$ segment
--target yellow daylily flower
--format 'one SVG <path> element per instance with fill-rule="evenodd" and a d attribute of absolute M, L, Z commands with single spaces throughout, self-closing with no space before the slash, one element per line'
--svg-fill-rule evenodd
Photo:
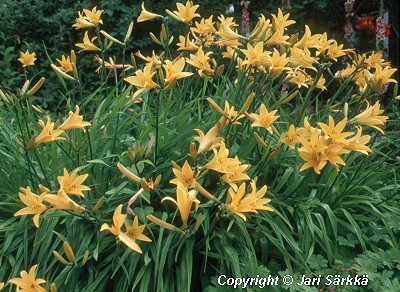
<path fill-rule="evenodd" d="M 37 280 L 35 277 L 35 271 L 38 265 L 35 265 L 30 268 L 29 273 L 24 270 L 20 272 L 21 278 L 14 278 L 8 281 L 11 283 L 17 286 L 17 291 L 44 292 L 46 292 L 46 289 L 45 289 L 39 285 L 47 282 L 43 279 L 38 278 Z"/>
<path fill-rule="evenodd" d="M 58 176 L 57 179 L 60 185 L 60 189 L 61 189 L 67 194 L 71 194 L 78 195 L 82 197 L 84 197 L 84 195 L 82 191 L 87 191 L 91 189 L 87 186 L 82 184 L 86 179 L 88 176 L 88 174 L 81 175 L 77 176 L 78 170 L 75 170 L 70 176 L 66 168 L 64 168 L 63 176 Z"/>
<path fill-rule="evenodd" d="M 284 15 L 283 14 L 282 10 L 279 8 L 278 7 L 278 11 L 277 15 L 273 14 L 272 15 L 273 20 L 272 22 L 272 26 L 274 30 L 283 29 L 287 29 L 285 28 L 297 22 L 293 20 L 288 20 L 290 13 L 288 13 Z"/>
<path fill-rule="evenodd" d="M 317 62 L 317 58 L 313 57 L 311 57 L 310 52 L 302 49 L 296 48 L 290 48 L 290 50 L 291 54 L 289 58 L 289 63 L 292 68 L 296 68 L 299 67 L 305 69 L 310 69 L 316 71 L 318 70 L 312 65 Z"/>
<path fill-rule="evenodd" d="M 89 41 L 88 32 L 86 31 L 83 39 L 83 43 L 78 43 L 74 45 L 82 49 L 78 52 L 87 51 L 100 51 L 100 49 L 93 43 L 97 38 L 98 37 L 94 37 L 90 40 Z"/>
<path fill-rule="evenodd" d="M 221 178 L 221 179 L 227 183 L 236 191 L 237 187 L 236 183 L 241 181 L 248 180 L 251 178 L 245 173 L 249 170 L 250 166 L 251 165 L 245 164 L 239 165 L 235 164 L 230 166 L 227 169 L 227 173 L 224 174 Z"/>
<path fill-rule="evenodd" d="M 56 58 L 57 62 L 61 65 L 58 68 L 62 71 L 66 73 L 68 72 L 72 72 L 73 70 L 72 64 L 70 59 L 70 55 L 69 57 L 68 55 L 66 59 L 64 55 L 63 54 L 61 60 L 57 59 Z"/>
<path fill-rule="evenodd" d="M 376 65 L 375 69 L 376 69 L 372 76 L 373 77 L 369 80 L 375 90 L 380 90 L 382 86 L 386 83 L 397 83 L 396 79 L 390 78 L 397 70 L 396 68 L 390 68 L 389 66 L 382 68 L 382 66 L 378 65 Z"/>
<path fill-rule="evenodd" d="M 342 51 L 343 45 L 343 44 L 338 46 L 337 42 L 335 41 L 333 41 L 333 42 L 329 47 L 327 56 L 331 59 L 335 61 L 337 61 L 337 58 L 342 56 L 346 55 L 345 51 L 343 49 Z"/>
<path fill-rule="evenodd" d="M 131 225 L 125 222 L 124 224 L 126 231 L 124 232 L 119 233 L 118 238 L 130 248 L 135 251 L 141 254 L 142 254 L 142 250 L 139 246 L 135 241 L 136 239 L 139 240 L 147 242 L 152 242 L 152 240 L 148 237 L 141 233 L 143 233 L 145 226 L 146 225 L 139 225 L 138 222 L 138 218 L 136 215 L 133 221 L 133 224 Z"/>
<path fill-rule="evenodd" d="M 168 85 L 167 87 L 169 88 L 174 85 L 177 81 L 179 79 L 188 77 L 194 74 L 191 72 L 183 72 L 186 63 L 184 58 L 182 58 L 177 60 L 174 62 L 169 61 L 171 60 L 166 60 L 164 66 L 163 64 L 163 69 L 164 67 L 166 73 L 165 77 L 165 81 Z"/>
<path fill-rule="evenodd" d="M 68 118 L 65 121 L 59 128 L 60 129 L 66 131 L 64 130 L 78 129 L 82 129 L 84 133 L 85 131 L 84 127 L 89 126 L 91 126 L 91 124 L 92 123 L 83 121 L 83 115 L 79 115 L 79 108 L 76 104 L 75 111 L 75 112 L 70 111 L 69 114 Z"/>
<path fill-rule="evenodd" d="M 345 146 L 346 149 L 360 152 L 366 155 L 370 152 L 372 152 L 372 150 L 365 144 L 369 143 L 371 137 L 372 136 L 368 135 L 361 136 L 362 132 L 362 127 L 358 126 L 357 127 L 357 132 L 354 136 L 347 140 L 348 144 L 348 145 Z"/>
<path fill-rule="evenodd" d="M 187 35 L 186 39 L 184 36 L 180 35 L 179 38 L 179 42 L 177 43 L 178 49 L 176 50 L 180 51 L 182 50 L 189 51 L 198 51 L 199 47 L 189 39 L 189 35 Z"/>
<path fill-rule="evenodd" d="M 216 42 L 217 45 L 224 46 L 241 46 L 241 43 L 237 40 L 245 38 L 244 37 L 238 34 L 234 28 L 234 27 L 238 26 L 237 25 L 234 21 L 233 17 L 229 17 L 225 18 L 222 14 L 219 18 L 218 16 L 219 22 L 220 20 L 218 32 L 214 33 L 222 38 Z"/>
<path fill-rule="evenodd" d="M 187 161 L 186 160 L 182 168 L 182 169 L 173 168 L 173 171 L 176 177 L 175 179 L 170 180 L 170 183 L 178 185 L 180 184 L 184 186 L 184 187 L 188 189 L 190 188 L 194 188 L 196 183 L 195 173 Z"/>
<path fill-rule="evenodd" d="M 34 52 L 30 53 L 29 54 L 29 50 L 28 49 L 25 53 L 21 52 L 20 53 L 20 58 L 18 58 L 18 60 L 22 65 L 22 67 L 33 66 L 35 61 L 37 60 L 36 55 Z"/>
<path fill-rule="evenodd" d="M 191 27 L 191 31 L 198 34 L 203 38 L 210 34 L 212 34 L 216 32 L 217 31 L 214 26 L 215 22 L 213 22 L 213 17 L 212 15 L 207 19 L 202 18 L 199 23 L 196 20 L 195 25 L 195 27 Z"/>
<path fill-rule="evenodd" d="M 342 154 L 348 153 L 349 151 L 345 149 L 345 145 L 341 143 L 329 143 L 328 142 L 327 147 L 324 151 L 324 155 L 326 156 L 330 164 L 335 168 L 336 172 L 338 172 L 339 171 L 338 164 L 342 165 L 346 164 L 339 155 Z"/>
<path fill-rule="evenodd" d="M 198 69 L 198 72 L 200 76 L 207 75 L 211 75 L 214 71 L 210 66 L 209 61 L 211 60 L 209 56 L 213 53 L 211 52 L 204 53 L 202 47 L 200 47 L 195 55 L 194 54 L 190 54 L 190 60 L 187 60 L 187 63 L 193 66 Z"/>
<path fill-rule="evenodd" d="M 193 5 L 193 1 L 187 1 L 185 5 L 181 3 L 176 3 L 176 8 L 177 6 L 178 11 L 171 12 L 170 10 L 166 9 L 167 14 L 168 14 L 172 17 L 177 20 L 185 23 L 188 24 L 192 21 L 192 19 L 196 17 L 200 17 L 200 14 L 196 13 L 195 13 L 199 5 Z"/>
<path fill-rule="evenodd" d="M 335 122 L 331 115 L 330 117 L 329 115 L 329 125 L 327 125 L 321 122 L 317 123 L 322 130 L 325 136 L 325 139 L 330 139 L 330 143 L 341 143 L 345 145 L 349 145 L 345 138 L 352 135 L 354 133 L 352 132 L 342 132 L 344 129 L 347 123 L 347 119 L 346 117 L 335 125 Z"/>
<path fill-rule="evenodd" d="M 380 127 L 384 126 L 388 118 L 387 116 L 379 116 L 385 111 L 380 109 L 380 104 L 378 100 L 372 107 L 371 107 L 369 103 L 367 101 L 367 108 L 361 113 L 350 120 L 350 123 L 354 123 L 360 125 L 364 125 L 375 128 L 377 130 L 384 134 L 384 131 Z"/>
<path fill-rule="evenodd" d="M 272 55 L 273 56 L 268 56 L 268 60 L 269 72 L 270 73 L 275 76 L 279 75 L 279 74 L 285 70 L 290 70 L 290 68 L 286 66 L 288 64 L 289 60 L 286 53 L 285 53 L 281 55 L 278 50 L 277 51 L 274 47 L 274 51 Z"/>
<path fill-rule="evenodd" d="M 4 285 L 4 282 L 0 282 L 0 290 L 3 289 Z"/>
<path fill-rule="evenodd" d="M 268 112 L 268 111 L 264 104 L 261 104 L 259 114 L 253 113 L 249 114 L 250 119 L 253 121 L 252 126 L 253 127 L 262 127 L 269 131 L 272 135 L 273 132 L 271 126 L 273 122 L 279 118 L 279 116 L 274 116 L 277 112 L 277 110 L 272 110 L 274 111 Z"/>
<path fill-rule="evenodd" d="M 299 143 L 298 137 L 297 133 L 293 124 L 291 124 L 289 128 L 287 133 L 281 138 L 281 141 L 287 145 L 291 148 L 294 149 L 296 144 Z"/>
<path fill-rule="evenodd" d="M 46 194 L 44 198 L 44 200 L 48 202 L 52 205 L 54 209 L 63 210 L 84 210 L 86 209 L 82 207 L 76 203 L 70 198 L 67 195 L 64 190 L 60 189 L 57 193 L 57 195 L 50 194 Z"/>
<path fill-rule="evenodd" d="M 162 63 L 159 57 L 155 54 L 154 50 L 153 49 L 152 54 L 151 58 L 150 56 L 147 57 L 142 55 L 140 51 L 136 52 L 135 55 L 140 58 L 146 62 L 146 65 L 148 65 L 152 66 L 156 68 L 160 68 L 162 64 Z"/>
<path fill-rule="evenodd" d="M 46 143 L 59 140 L 65 140 L 65 138 L 63 137 L 59 137 L 64 131 L 60 129 L 54 129 L 55 125 L 55 123 L 51 121 L 50 117 L 47 117 L 47 119 L 46 126 L 42 120 L 37 121 L 42 128 L 42 129 L 41 133 L 35 138 L 34 143 L 36 145 L 43 143 Z"/>
<path fill-rule="evenodd" d="M 329 147 L 325 143 L 325 139 L 320 134 L 317 129 L 312 129 L 310 140 L 308 140 L 303 137 L 299 136 L 298 139 L 302 143 L 303 147 L 299 148 L 298 151 L 302 159 L 306 161 L 299 170 L 301 171 L 312 167 L 317 174 L 320 174 L 320 170 L 327 164 L 328 158 L 324 153 L 325 149 Z"/>
<path fill-rule="evenodd" d="M 238 158 L 237 157 L 233 158 L 228 158 L 229 152 L 229 151 L 226 147 L 224 142 L 222 141 L 221 140 L 220 145 L 218 150 L 214 149 L 213 148 L 214 154 L 214 156 L 211 161 L 209 161 L 205 166 L 204 164 L 204 168 L 213 170 L 222 173 L 232 173 L 232 169 L 238 168 L 240 164 L 240 162 Z"/>
<path fill-rule="evenodd" d="M 24 192 L 19 192 L 19 195 L 20 199 L 27 207 L 21 209 L 14 214 L 14 216 L 30 215 L 34 215 L 33 220 L 34 223 L 37 228 L 39 227 L 39 218 L 40 214 L 46 210 L 47 210 L 47 206 L 42 203 L 45 195 L 46 195 L 46 191 L 39 196 L 33 193 L 32 192 L 30 187 L 28 186 Z"/>
<path fill-rule="evenodd" d="M 119 205 L 115 210 L 113 214 L 113 224 L 111 227 L 106 223 L 102 224 L 100 231 L 108 230 L 109 231 L 114 235 L 117 236 L 121 233 L 121 228 L 123 225 L 127 216 L 126 214 L 122 214 L 122 205 Z"/>
<path fill-rule="evenodd" d="M 97 10 L 97 6 L 95 6 L 91 11 L 87 9 L 83 9 L 83 13 L 85 14 L 85 18 L 90 22 L 94 24 L 97 28 L 100 24 L 103 24 L 103 21 L 99 18 L 101 18 L 101 15 L 104 10 Z"/>
<path fill-rule="evenodd" d="M 138 18 L 137 19 L 137 23 L 142 22 L 154 19 L 159 17 L 162 18 L 162 16 L 154 13 L 152 13 L 146 10 L 144 6 L 144 2 L 142 2 L 141 6 L 142 10 Z"/>
<path fill-rule="evenodd" d="M 308 51 L 308 48 L 315 48 L 319 46 L 318 43 L 321 36 L 321 34 L 312 35 L 311 31 L 308 25 L 305 25 L 305 31 L 303 37 L 293 46 L 296 48 L 303 50 Z"/>
<path fill-rule="evenodd" d="M 252 192 L 246 195 L 246 183 L 242 183 L 236 191 L 231 188 L 228 190 L 227 207 L 225 208 L 241 218 L 246 222 L 246 216 L 243 214 L 247 212 L 258 213 L 257 210 L 273 211 L 273 209 L 264 205 L 272 201 L 267 198 L 263 198 L 267 191 L 267 186 L 265 185 L 259 190 L 256 193 L 256 187 L 254 181 L 250 183 L 252 187 Z"/>
<path fill-rule="evenodd" d="M 159 87 L 152 79 L 156 72 L 154 71 L 153 70 L 152 66 L 148 64 L 144 67 L 143 71 L 139 70 L 135 72 L 136 76 L 131 76 L 124 79 L 124 80 L 133 85 L 137 87 L 139 87 L 139 89 L 134 93 L 132 98 L 134 98 L 142 92 L 146 90 L 147 90 Z"/>
<path fill-rule="evenodd" d="M 177 197 L 176 201 L 175 199 L 171 197 L 167 197 L 163 198 L 161 202 L 168 200 L 174 203 L 177 207 L 180 213 L 182 222 L 185 229 L 188 227 L 187 223 L 191 209 L 193 203 L 195 206 L 195 210 L 196 212 L 200 203 L 200 201 L 199 200 L 195 198 L 196 191 L 194 190 L 188 191 L 186 187 L 181 184 L 177 184 Z"/>
<path fill-rule="evenodd" d="M 198 148 L 197 155 L 204 153 L 217 147 L 218 147 L 220 142 L 224 140 L 222 137 L 217 137 L 219 131 L 218 126 L 213 126 L 204 136 L 204 133 L 199 129 L 195 129 L 199 136 L 193 138 L 200 143 Z"/>
<path fill-rule="evenodd" d="M 78 12 L 78 16 L 80 16 L 74 20 L 77 22 L 71 26 L 76 28 L 74 29 L 81 29 L 93 27 L 96 27 L 94 23 L 92 23 L 89 21 L 83 16 L 82 16 L 81 12 Z"/>

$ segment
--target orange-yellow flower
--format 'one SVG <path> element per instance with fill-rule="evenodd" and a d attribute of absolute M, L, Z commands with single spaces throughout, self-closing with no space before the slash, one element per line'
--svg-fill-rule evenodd
<path fill-rule="evenodd" d="M 76 46 L 82 49 L 78 52 L 87 51 L 100 51 L 100 49 L 93 43 L 97 38 L 98 37 L 94 37 L 90 40 L 88 36 L 88 32 L 86 31 L 83 39 L 83 43 L 78 43 L 74 46 Z"/>
<path fill-rule="evenodd" d="M 21 52 L 20 53 L 20 58 L 18 58 L 18 60 L 22 65 L 22 67 L 33 66 L 35 61 L 37 60 L 36 55 L 34 52 L 30 54 L 28 49 L 25 53 Z"/>
<path fill-rule="evenodd" d="M 181 184 L 186 188 L 191 188 L 195 187 L 196 181 L 195 177 L 195 173 L 187 161 L 186 160 L 182 168 L 183 169 L 179 169 L 173 168 L 173 171 L 176 177 L 169 182 L 177 185 Z"/>
<path fill-rule="evenodd" d="M 235 192 L 232 188 L 228 190 L 229 197 L 226 199 L 228 200 L 226 208 L 233 213 L 241 218 L 246 222 L 246 217 L 244 213 L 252 212 L 253 213 L 258 213 L 257 210 L 273 211 L 273 209 L 264 205 L 272 201 L 264 197 L 267 191 L 267 186 L 265 185 L 259 190 L 256 193 L 256 187 L 254 182 L 251 182 L 252 189 L 251 193 L 246 195 L 246 184 L 243 182 Z"/>
<path fill-rule="evenodd" d="M 294 149 L 296 144 L 299 143 L 298 136 L 293 124 L 291 124 L 289 128 L 287 133 L 280 140 L 291 148 Z"/>
<path fill-rule="evenodd" d="M 213 150 L 214 152 L 214 156 L 211 161 L 207 163 L 204 167 L 204 168 L 213 170 L 222 173 L 232 173 L 232 168 L 237 167 L 240 165 L 240 161 L 237 157 L 233 158 L 228 158 L 229 152 L 229 151 L 226 147 L 224 142 L 222 141 L 221 140 L 220 145 L 218 150 L 214 149 Z"/>
<path fill-rule="evenodd" d="M 329 143 L 341 143 L 345 145 L 349 144 L 348 143 L 345 138 L 352 135 L 354 133 L 352 132 L 342 132 L 344 129 L 347 123 L 347 119 L 346 117 L 335 125 L 335 123 L 334 119 L 330 116 L 329 117 L 329 125 L 327 125 L 321 122 L 318 123 L 324 134 L 326 139 L 331 139 Z"/>
<path fill-rule="evenodd" d="M 67 195 L 61 188 L 57 193 L 57 195 L 50 194 L 46 194 L 44 198 L 44 200 L 48 202 L 52 205 L 54 209 L 63 210 L 85 210 L 84 208 L 80 206 L 76 203 L 70 198 Z"/>
<path fill-rule="evenodd" d="M 357 132 L 354 136 L 347 140 L 348 144 L 345 148 L 349 150 L 352 150 L 360 152 L 366 155 L 370 152 L 372 152 L 372 150 L 367 146 L 366 145 L 370 140 L 371 136 L 367 135 L 361 136 L 362 132 L 362 127 L 358 126 L 357 128 Z"/>
<path fill-rule="evenodd" d="M 76 29 L 80 29 L 94 27 L 99 27 L 100 24 L 103 24 L 103 21 L 99 18 L 101 18 L 101 15 L 104 10 L 97 10 L 97 7 L 94 7 L 91 11 L 87 9 L 83 9 L 83 11 L 84 17 L 79 11 L 78 14 L 79 18 L 76 18 L 76 23 L 72 25 Z"/>
<path fill-rule="evenodd" d="M 84 195 L 82 191 L 87 191 L 91 189 L 87 186 L 82 184 L 86 179 L 88 176 L 88 174 L 81 175 L 77 176 L 78 170 L 75 170 L 70 176 L 66 168 L 64 168 L 64 171 L 63 176 L 58 176 L 57 179 L 60 185 L 60 189 L 61 189 L 67 194 L 71 194 L 78 195 L 82 197 L 84 197 Z"/>
<path fill-rule="evenodd" d="M 151 65 L 147 64 L 144 68 L 143 71 L 139 70 L 135 72 L 136 76 L 131 76 L 124 79 L 124 80 L 133 85 L 140 88 L 134 93 L 134 94 L 132 98 L 134 98 L 142 92 L 146 90 L 147 90 L 159 87 L 152 79 L 156 72 L 154 71 L 153 70 Z"/>
<path fill-rule="evenodd" d="M 317 129 L 313 129 L 311 132 L 311 136 L 309 141 L 302 137 L 298 137 L 299 141 L 303 144 L 303 147 L 299 148 L 298 151 L 302 159 L 306 161 L 299 170 L 301 171 L 312 167 L 317 174 L 320 174 L 320 170 L 327 164 L 328 158 L 324 153 L 325 149 L 329 147 L 326 146 L 324 137 L 321 136 Z"/>
<path fill-rule="evenodd" d="M 59 140 L 65 140 L 65 138 L 63 137 L 59 137 L 64 131 L 60 129 L 54 129 L 55 125 L 55 123 L 50 121 L 50 117 L 47 117 L 47 119 L 46 126 L 42 120 L 37 121 L 42 128 L 42 129 L 41 133 L 36 137 L 34 142 L 36 146 L 37 145 L 42 143 L 46 143 Z"/>
<path fill-rule="evenodd" d="M 190 60 L 187 60 L 187 63 L 193 66 L 198 69 L 198 72 L 200 76 L 206 75 L 210 75 L 215 71 L 210 67 L 209 60 L 210 62 L 210 58 L 209 56 L 213 53 L 211 52 L 204 53 L 202 47 L 200 47 L 195 55 L 194 54 L 190 54 Z"/>
<path fill-rule="evenodd" d="M 201 154 L 208 151 L 213 149 L 219 146 L 219 143 L 224 140 L 223 139 L 222 137 L 217 137 L 218 133 L 218 127 L 214 125 L 204 136 L 204 133 L 199 129 L 195 129 L 199 136 L 198 137 L 194 137 L 194 139 L 198 141 L 199 143 L 197 154 Z"/>
<path fill-rule="evenodd" d="M 171 197 L 167 197 L 163 198 L 161 202 L 168 200 L 174 203 L 177 207 L 180 213 L 181 219 L 183 223 L 183 225 L 185 229 L 188 227 L 187 223 L 191 209 L 191 208 L 194 203 L 196 212 L 200 203 L 200 201 L 199 200 L 195 198 L 196 191 L 194 190 L 188 191 L 186 187 L 181 184 L 177 184 L 177 197 L 176 201 L 175 199 Z"/>
<path fill-rule="evenodd" d="M 268 66 L 270 63 L 268 58 L 270 54 L 270 52 L 264 50 L 264 44 L 263 42 L 259 42 L 253 47 L 249 42 L 247 45 L 247 49 L 242 49 L 241 51 L 246 57 L 246 58 L 242 63 L 242 65 L 250 65 L 258 67 L 259 66 Z"/>
<path fill-rule="evenodd" d="M 261 104 L 259 114 L 253 113 L 249 114 L 250 117 L 253 122 L 251 127 L 262 127 L 269 131 L 272 135 L 272 128 L 271 126 L 273 122 L 279 118 L 279 116 L 275 116 L 278 110 L 274 110 L 270 112 L 269 113 L 264 104 Z"/>
<path fill-rule="evenodd" d="M 39 227 L 39 218 L 40 214 L 46 210 L 47 206 L 42 203 L 45 195 L 46 195 L 46 191 L 39 196 L 33 193 L 32 192 L 30 187 L 28 186 L 23 192 L 19 192 L 19 195 L 20 199 L 27 207 L 21 209 L 14 214 L 14 216 L 30 215 L 34 215 L 33 220 L 34 223 L 37 228 Z"/>
<path fill-rule="evenodd" d="M 166 60 L 164 66 L 163 64 L 163 69 L 164 67 L 166 73 L 165 77 L 165 81 L 168 85 L 167 87 L 169 88 L 175 84 L 178 79 L 185 78 L 190 76 L 194 74 L 191 72 L 183 72 L 186 63 L 184 58 L 182 58 L 177 60 L 174 62 L 169 61 L 171 60 Z"/>
<path fill-rule="evenodd" d="M 17 285 L 17 290 L 15 291 L 46 292 L 46 289 L 45 289 L 39 285 L 47 282 L 43 279 L 38 278 L 37 280 L 35 277 L 35 271 L 38 265 L 35 265 L 30 268 L 29 273 L 24 270 L 20 272 L 21 278 L 14 278 L 8 281 L 11 283 Z"/>
<path fill-rule="evenodd" d="M 354 123 L 360 125 L 364 125 L 375 128 L 377 130 L 384 134 L 384 131 L 380 127 L 384 126 L 388 118 L 387 116 L 379 116 L 385 111 L 380 109 L 380 105 L 378 100 L 374 105 L 374 106 L 371 107 L 367 101 L 367 106 L 366 110 L 361 113 L 350 120 L 350 123 Z"/>
<path fill-rule="evenodd" d="M 273 14 L 272 13 L 273 22 L 272 20 L 272 25 L 273 29 L 277 30 L 280 29 L 287 29 L 285 28 L 297 22 L 293 20 L 288 20 L 290 13 L 283 15 L 282 11 L 279 7 L 277 15 Z"/>
<path fill-rule="evenodd" d="M 192 19 L 196 17 L 200 17 L 200 14 L 196 13 L 195 13 L 199 5 L 193 5 L 193 1 L 187 1 L 185 6 L 181 3 L 176 3 L 176 4 L 178 11 L 171 12 L 170 10 L 166 9 L 167 14 L 168 14 L 172 17 L 177 20 L 185 23 L 188 24 L 192 21 Z"/>
<path fill-rule="evenodd" d="M 65 121 L 59 128 L 59 129 L 64 130 L 78 129 L 82 129 L 85 133 L 85 131 L 84 127 L 92 125 L 90 124 L 92 123 L 83 121 L 83 115 L 79 115 L 79 108 L 76 104 L 75 113 L 71 111 L 70 110 L 68 118 Z"/>

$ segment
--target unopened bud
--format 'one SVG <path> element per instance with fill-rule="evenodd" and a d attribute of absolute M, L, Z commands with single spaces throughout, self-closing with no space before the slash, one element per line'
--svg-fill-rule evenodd
<path fill-rule="evenodd" d="M 135 162 L 135 157 L 133 151 L 132 152 L 132 148 L 129 147 L 127 151 L 129 159 L 133 162 L 134 160 Z"/>
<path fill-rule="evenodd" d="M 137 183 L 141 183 L 141 178 L 134 174 L 126 168 L 120 163 L 118 163 L 117 166 L 121 173 L 123 174 L 129 179 Z"/>
<path fill-rule="evenodd" d="M 112 42 L 119 44 L 124 46 L 125 44 L 117 39 L 113 37 L 109 34 L 103 30 L 100 30 L 100 33 Z"/>
<path fill-rule="evenodd" d="M 57 292 L 57 288 L 55 284 L 53 282 L 50 287 L 50 292 Z"/>
<path fill-rule="evenodd" d="M 190 153 L 193 159 L 197 159 L 197 147 L 195 143 L 193 142 L 191 142 L 190 147 Z"/>
<path fill-rule="evenodd" d="M 104 202 L 104 196 L 102 196 L 96 203 L 92 210 L 93 213 L 97 211 L 102 205 Z"/>
<path fill-rule="evenodd" d="M 346 117 L 347 119 L 348 113 L 348 104 L 349 103 L 345 102 L 344 107 L 344 117 Z"/>
<path fill-rule="evenodd" d="M 152 215 L 147 215 L 146 218 L 152 222 L 166 229 L 180 233 L 182 235 L 184 235 L 184 232 L 180 229 L 175 226 L 164 221 Z"/>
<path fill-rule="evenodd" d="M 164 44 L 166 43 L 167 39 L 167 34 L 166 29 L 164 24 L 163 23 L 161 27 L 160 38 L 160 42 Z"/>
<path fill-rule="evenodd" d="M 49 189 L 41 184 L 39 184 L 39 189 L 41 193 L 50 193 L 50 189 Z"/>
<path fill-rule="evenodd" d="M 254 92 L 250 94 L 247 99 L 245 103 L 239 111 L 237 115 L 238 116 L 242 115 L 246 110 L 247 112 L 247 110 L 252 102 L 255 96 L 255 93 Z"/>
<path fill-rule="evenodd" d="M 199 213 L 194 227 L 191 233 L 191 235 L 195 234 L 199 228 L 203 218 L 202 213 Z"/>
<path fill-rule="evenodd" d="M 70 262 L 75 262 L 75 256 L 71 246 L 70 245 L 67 241 L 64 241 L 63 246 L 64 251 L 66 255 Z"/>
<path fill-rule="evenodd" d="M 153 184 L 153 188 L 156 188 L 159 184 L 161 180 L 162 177 L 161 174 L 157 176 Z"/>
<path fill-rule="evenodd" d="M 225 116 L 228 120 L 229 118 L 229 117 L 218 105 L 213 99 L 209 98 L 207 98 L 207 100 L 211 106 L 212 107 L 219 113 L 223 116 Z"/>
<path fill-rule="evenodd" d="M 33 148 L 35 144 L 35 136 L 32 136 L 27 145 L 27 150 L 29 150 Z"/>
<path fill-rule="evenodd" d="M 223 74 L 224 70 L 224 65 L 220 65 L 220 67 L 219 65 L 215 71 L 214 76 L 215 81 L 217 79 Z"/>
<path fill-rule="evenodd" d="M 51 68 L 54 70 L 57 75 L 68 80 L 74 80 L 75 82 L 75 78 L 69 75 L 62 71 L 56 66 L 53 64 L 51 64 Z"/>
<path fill-rule="evenodd" d="M 163 46 L 163 43 L 159 40 L 157 38 L 154 34 L 150 32 L 150 36 L 153 41 L 157 44 L 161 46 Z"/>
<path fill-rule="evenodd" d="M 253 134 L 256 140 L 263 148 L 268 149 L 269 149 L 269 147 L 261 137 L 255 132 L 253 132 Z"/>
<path fill-rule="evenodd" d="M 25 94 L 30 84 L 30 80 L 26 80 L 22 88 L 21 89 L 21 93 L 24 94 Z"/>
<path fill-rule="evenodd" d="M 60 255 L 57 251 L 53 251 L 53 255 L 57 258 L 55 259 L 59 260 L 62 264 L 66 265 L 70 265 L 70 263 Z"/>
<path fill-rule="evenodd" d="M 81 263 L 80 264 L 81 267 L 85 265 L 88 259 L 89 253 L 89 252 L 87 249 L 84 254 L 84 256 Z"/>
<path fill-rule="evenodd" d="M 149 158 L 155 141 L 155 136 L 152 136 L 150 139 L 146 149 L 145 158 Z"/>
<path fill-rule="evenodd" d="M 45 78 L 43 77 L 26 93 L 28 97 L 33 95 L 41 88 L 45 81 Z"/>
<path fill-rule="evenodd" d="M 296 96 L 298 92 L 298 90 L 296 90 L 296 91 L 292 93 L 286 98 L 282 101 L 281 105 L 285 104 L 289 102 L 295 97 L 296 97 Z"/>
<path fill-rule="evenodd" d="M 213 195 L 205 189 L 197 182 L 196 181 L 195 186 L 199 191 L 205 198 L 209 199 L 218 203 L 220 203 L 222 202 Z"/>
<path fill-rule="evenodd" d="M 171 163 L 173 167 L 174 168 L 180 171 L 182 171 L 182 169 L 175 161 L 171 161 Z"/>
<path fill-rule="evenodd" d="M 133 27 L 133 22 L 131 22 L 129 26 L 126 34 L 124 40 L 124 42 L 125 44 L 130 37 L 132 33 Z"/>

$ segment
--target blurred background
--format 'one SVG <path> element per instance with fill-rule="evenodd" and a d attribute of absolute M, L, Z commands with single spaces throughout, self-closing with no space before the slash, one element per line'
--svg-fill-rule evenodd
<path fill-rule="evenodd" d="M 20 51 L 34 51 L 38 59 L 34 67 L 29 67 L 29 76 L 39 74 L 48 80 L 40 93 L 47 98 L 41 101 L 43 108 L 56 107 L 59 102 L 57 95 L 58 82 L 50 82 L 56 78 L 50 67 L 50 60 L 60 59 L 62 54 L 68 54 L 72 48 L 78 51 L 74 44 L 83 39 L 83 32 L 72 27 L 78 12 L 85 8 L 90 9 L 95 6 L 104 11 L 102 17 L 104 24 L 102 28 L 118 39 L 123 39 L 130 21 L 135 21 L 141 10 L 140 6 L 143 1 L 125 0 L 74 1 L 56 0 L 51 1 L 29 0 L 2 0 L 0 4 L 0 89 L 12 91 L 23 83 L 22 69 L 17 60 Z M 289 28 L 289 33 L 304 32 L 304 25 L 308 24 L 313 34 L 327 32 L 329 38 L 334 38 L 346 48 L 356 48 L 359 53 L 382 50 L 386 59 L 392 61 L 392 66 L 399 68 L 399 5 L 397 0 L 373 0 L 369 1 L 353 0 L 260 0 L 256 1 L 234 0 L 199 0 L 193 2 L 200 5 L 198 12 L 204 17 L 215 14 L 214 21 L 221 14 L 233 16 L 239 25 L 239 32 L 245 35 L 253 27 L 261 13 L 270 18 L 272 13 L 276 15 L 278 7 L 286 13 L 291 13 L 290 18 L 297 22 Z M 157 36 L 160 29 L 161 21 L 156 20 L 139 24 L 135 23 L 133 37 L 129 40 L 127 54 L 140 51 L 146 56 L 156 47 L 149 36 L 149 32 L 154 32 Z M 78 57 L 78 68 L 87 72 L 94 72 L 81 77 L 87 93 L 98 86 L 95 70 L 98 66 L 93 60 L 94 53 L 80 53 Z M 175 1 L 169 0 L 164 1 L 146 0 L 144 5 L 148 11 L 165 15 L 165 9 L 176 10 Z M 114 45 L 109 53 L 121 57 L 121 49 Z M 172 31 L 173 34 L 183 33 L 184 27 L 173 27 L 183 31 Z M 122 60 L 115 60 L 117 64 Z"/>

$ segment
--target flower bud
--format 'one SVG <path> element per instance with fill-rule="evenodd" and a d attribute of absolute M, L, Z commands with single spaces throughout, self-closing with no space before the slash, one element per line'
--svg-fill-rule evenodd
<path fill-rule="evenodd" d="M 63 246 L 64 251 L 66 255 L 69 260 L 69 261 L 74 262 L 75 262 L 75 256 L 73 251 L 72 248 L 68 242 L 64 241 Z"/>

